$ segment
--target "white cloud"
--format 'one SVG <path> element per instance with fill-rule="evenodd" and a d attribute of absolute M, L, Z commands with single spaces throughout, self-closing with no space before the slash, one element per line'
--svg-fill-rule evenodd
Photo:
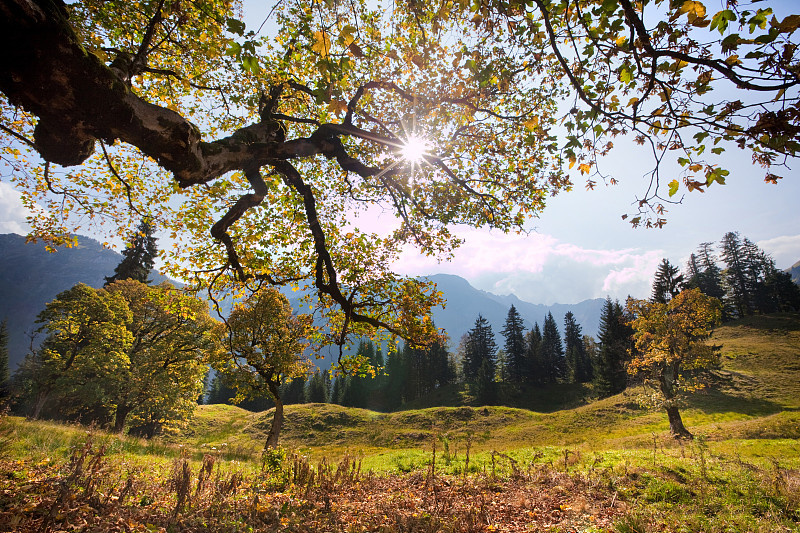
<path fill-rule="evenodd" d="M 796 235 L 787 235 L 759 241 L 757 244 L 761 249 L 772 255 L 776 262 L 777 267 L 783 269 L 789 268 L 800 259 L 800 234 Z"/>
<path fill-rule="evenodd" d="M 394 266 L 399 272 L 410 275 L 445 273 L 463 276 L 477 288 L 500 294 L 514 294 L 524 300 L 535 303 L 573 303 L 587 299 L 609 296 L 622 299 L 629 295 L 644 297 L 649 294 L 650 280 L 663 254 L 662 250 L 616 249 L 593 249 L 560 242 L 553 236 L 536 233 L 527 235 L 507 234 L 467 228 L 457 233 L 466 241 L 456 252 L 452 261 L 439 263 L 434 259 L 421 256 L 413 249 L 405 250 Z"/>
<path fill-rule="evenodd" d="M 29 233 L 29 226 L 26 219 L 30 212 L 23 206 L 18 193 L 8 184 L 4 182 L 0 182 L 0 233 L 15 233 L 23 235 Z"/>

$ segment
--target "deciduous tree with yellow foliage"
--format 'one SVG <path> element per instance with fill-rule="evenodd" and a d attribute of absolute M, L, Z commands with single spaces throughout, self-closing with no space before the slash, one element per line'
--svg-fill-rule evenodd
<path fill-rule="evenodd" d="M 692 438 L 692 434 L 685 428 L 679 410 L 679 404 L 683 393 L 693 389 L 692 379 L 698 372 L 715 366 L 718 362 L 718 355 L 714 347 L 706 342 L 711 333 L 711 328 L 720 321 L 722 305 L 718 299 L 704 295 L 697 289 L 686 289 L 667 303 L 630 299 L 626 306 L 632 317 L 636 354 L 627 367 L 630 374 L 643 376 L 646 383 L 658 391 L 669 420 L 671 434 L 677 438 Z"/>
<path fill-rule="evenodd" d="M 275 289 L 265 289 L 245 301 L 233 310 L 227 322 L 228 330 L 228 346 L 230 357 L 219 368 L 226 373 L 237 392 L 236 400 L 241 401 L 250 397 L 268 396 L 276 403 L 273 419 L 265 444 L 265 449 L 277 446 L 283 422 L 283 404 L 279 389 L 283 380 L 306 376 L 313 365 L 305 351 L 309 344 L 307 339 L 312 333 L 311 316 L 294 314 L 287 298 Z"/>

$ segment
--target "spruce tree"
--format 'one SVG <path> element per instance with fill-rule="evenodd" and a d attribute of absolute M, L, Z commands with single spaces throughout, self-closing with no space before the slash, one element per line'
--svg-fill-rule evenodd
<path fill-rule="evenodd" d="M 726 266 L 724 277 L 726 289 L 725 303 L 728 311 L 735 317 L 742 317 L 752 314 L 753 308 L 750 288 L 751 284 L 748 279 L 748 260 L 740 236 L 737 232 L 728 232 L 723 237 L 721 244 L 721 256 Z"/>
<path fill-rule="evenodd" d="M 538 322 L 536 322 L 531 330 L 527 333 L 526 338 L 525 376 L 524 381 L 531 384 L 543 384 L 545 379 L 544 363 L 542 359 L 542 334 Z"/>
<path fill-rule="evenodd" d="M 592 377 L 592 373 L 591 362 L 585 348 L 581 327 L 576 321 L 574 316 L 571 312 L 567 312 L 565 316 L 565 332 L 564 336 L 565 344 L 565 355 L 569 377 L 573 383 L 583 383 L 591 381 Z"/>
<path fill-rule="evenodd" d="M 497 385 L 494 380 L 494 366 L 487 357 L 482 362 L 477 374 L 475 385 L 475 394 L 478 405 L 495 405 L 497 398 Z"/>
<path fill-rule="evenodd" d="M 468 333 L 468 340 L 465 349 L 463 364 L 464 375 L 467 382 L 475 382 L 478 377 L 478 373 L 484 360 L 488 361 L 489 368 L 493 377 L 495 373 L 496 354 L 497 348 L 493 331 L 487 320 L 483 317 L 480 314 L 476 320 L 475 325 Z"/>
<path fill-rule="evenodd" d="M 109 285 L 115 281 L 133 279 L 146 284 L 150 283 L 149 276 L 154 267 L 157 252 L 156 239 L 153 235 L 154 229 L 148 218 L 144 218 L 131 238 L 126 249 L 122 251 L 123 259 L 116 267 L 113 275 L 105 278 L 105 285 Z"/>
<path fill-rule="evenodd" d="M 517 311 L 513 304 L 509 310 L 502 333 L 505 338 L 505 343 L 504 348 L 506 360 L 506 366 L 505 373 L 508 379 L 511 383 L 518 384 L 523 381 L 525 374 L 525 329 L 522 318 Z"/>
<path fill-rule="evenodd" d="M 345 377 L 340 375 L 336 375 L 333 381 L 330 393 L 329 399 L 330 403 L 342 405 L 343 390 L 345 386 Z"/>
<path fill-rule="evenodd" d="M 677 267 L 670 264 L 670 262 L 665 258 L 660 263 L 655 275 L 653 283 L 651 301 L 659 303 L 665 303 L 675 297 L 682 290 L 684 283 L 684 278 Z"/>
<path fill-rule="evenodd" d="M 717 259 L 714 253 L 714 243 L 710 242 L 705 242 L 700 244 L 697 252 L 700 269 L 700 278 L 698 288 L 705 294 L 722 300 L 724 296 L 725 292 L 722 286 L 722 272 L 717 263 Z"/>
<path fill-rule="evenodd" d="M 627 383 L 627 372 L 625 366 L 632 341 L 633 330 L 627 323 L 624 312 L 618 301 L 614 302 L 607 298 L 602 309 L 598 334 L 598 342 L 599 346 L 594 373 L 594 379 L 595 389 L 601 398 L 617 394 L 625 390 Z"/>
<path fill-rule="evenodd" d="M 327 391 L 325 383 L 326 380 L 322 373 L 318 368 L 316 370 L 308 382 L 306 389 L 306 395 L 305 399 L 306 403 L 327 403 L 328 400 L 327 395 Z"/>
<path fill-rule="evenodd" d="M 541 357 L 543 365 L 543 373 L 544 383 L 549 384 L 555 383 L 563 378 L 565 374 L 564 348 L 560 334 L 552 313 L 548 312 L 543 325 L 542 340 Z"/>
<path fill-rule="evenodd" d="M 404 398 L 404 387 L 407 380 L 408 372 L 403 349 L 399 348 L 390 352 L 387 357 L 385 371 L 387 375 L 384 388 L 385 408 L 390 411 L 396 410 L 402 405 Z"/>

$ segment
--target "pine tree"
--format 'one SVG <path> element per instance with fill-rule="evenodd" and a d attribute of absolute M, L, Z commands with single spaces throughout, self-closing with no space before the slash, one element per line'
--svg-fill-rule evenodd
<path fill-rule="evenodd" d="M 148 218 L 144 218 L 133 234 L 127 248 L 122 252 L 123 258 L 116 268 L 113 275 L 105 278 L 105 285 L 109 285 L 117 280 L 133 279 L 146 284 L 150 283 L 149 276 L 154 267 L 157 252 L 156 239 L 153 235 L 154 229 Z"/>
<path fill-rule="evenodd" d="M 325 383 L 326 380 L 321 371 L 317 369 L 312 376 L 307 385 L 305 399 L 306 403 L 327 403 L 328 400 L 327 395 L 327 391 Z"/>
<path fill-rule="evenodd" d="M 497 347 L 495 341 L 494 334 L 491 327 L 486 319 L 479 315 L 476 320 L 474 328 L 468 332 L 468 340 L 465 349 L 463 365 L 465 380 L 469 382 L 476 382 L 479 371 L 484 360 L 488 361 L 489 369 L 493 377 L 495 374 L 495 367 Z"/>
<path fill-rule="evenodd" d="M 667 259 L 663 259 L 656 272 L 653 283 L 651 301 L 661 303 L 665 303 L 675 297 L 681 291 L 684 284 L 684 279 L 683 275 L 679 273 L 679 269 L 671 264 Z"/>
<path fill-rule="evenodd" d="M 505 343 L 504 347 L 506 362 L 505 374 L 511 383 L 518 384 L 523 381 L 525 374 L 525 329 L 522 318 L 519 314 L 513 304 L 509 310 L 502 333 L 505 338 Z"/>
<path fill-rule="evenodd" d="M 0 398 L 4 397 L 8 395 L 8 391 L 10 376 L 8 344 L 8 339 L 7 320 L 3 319 L 2 323 L 0 323 Z"/>
<path fill-rule="evenodd" d="M 625 390 L 627 383 L 627 372 L 625 366 L 632 341 L 633 331 L 626 321 L 624 312 L 618 301 L 614 302 L 607 298 L 602 310 L 598 334 L 598 341 L 599 347 L 594 372 L 594 379 L 595 389 L 601 398 L 617 394 Z"/>
<path fill-rule="evenodd" d="M 542 358 L 542 334 L 538 322 L 536 322 L 531 330 L 527 333 L 526 338 L 525 376 L 524 381 L 531 384 L 543 384 L 545 380 L 544 362 Z"/>
<path fill-rule="evenodd" d="M 592 377 L 592 371 L 591 362 L 585 348 L 581 327 L 576 321 L 574 316 L 571 312 L 567 312 L 565 316 L 565 332 L 564 336 L 565 344 L 565 355 L 568 373 L 570 380 L 575 383 L 585 383 L 591 381 Z"/>
<path fill-rule="evenodd" d="M 726 295 L 724 301 L 729 310 L 734 317 L 743 317 L 753 313 L 752 296 L 749 289 L 751 285 L 748 279 L 748 260 L 738 232 L 728 232 L 723 237 L 721 244 L 721 255 L 726 267 L 724 274 L 724 280 L 726 288 Z"/>
<path fill-rule="evenodd" d="M 543 365 L 543 373 L 544 383 L 549 384 L 555 383 L 564 378 L 565 374 L 564 348 L 560 334 L 552 313 L 548 312 L 543 325 L 542 340 L 541 357 Z"/>

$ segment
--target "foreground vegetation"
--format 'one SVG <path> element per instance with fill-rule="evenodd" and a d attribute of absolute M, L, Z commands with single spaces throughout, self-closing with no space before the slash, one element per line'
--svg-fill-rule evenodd
<path fill-rule="evenodd" d="M 752 318 L 717 330 L 712 341 L 722 345 L 723 367 L 715 372 L 713 386 L 692 396 L 684 411 L 686 424 L 699 437 L 689 443 L 671 440 L 665 414 L 640 407 L 642 387 L 569 410 L 541 413 L 505 407 L 433 407 L 387 414 L 326 404 L 288 405 L 282 448 L 262 456 L 263 437 L 269 428 L 270 413 L 251 413 L 232 406 L 202 406 L 189 426 L 168 437 L 148 441 L 104 433 L 86 428 L 7 417 L 2 423 L 0 478 L 0 531 L 610 531 L 623 532 L 688 531 L 800 531 L 800 364 L 800 329 L 796 315 Z"/>

